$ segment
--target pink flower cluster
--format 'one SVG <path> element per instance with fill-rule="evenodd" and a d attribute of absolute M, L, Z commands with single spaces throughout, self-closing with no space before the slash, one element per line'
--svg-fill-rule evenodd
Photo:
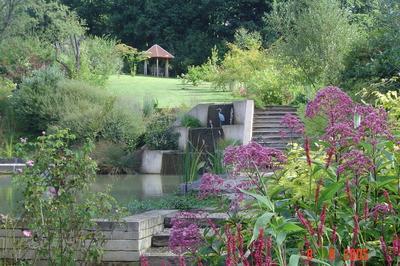
<path fill-rule="evenodd" d="M 179 212 L 172 220 L 172 225 L 171 232 L 169 240 L 169 247 L 174 253 L 178 255 L 182 255 L 188 252 L 192 254 L 196 252 L 200 245 L 202 241 L 200 230 L 197 224 L 193 223 L 193 220 L 198 216 L 194 213 L 186 212 Z"/>
<path fill-rule="evenodd" d="M 290 130 L 290 134 L 294 135 L 295 134 L 303 134 L 304 132 L 304 126 L 299 117 L 292 114 L 286 114 L 283 118 L 280 123 L 285 126 Z M 285 135 L 285 132 L 281 132 L 281 135 Z"/>
<path fill-rule="evenodd" d="M 346 171 L 350 171 L 356 175 L 357 176 L 361 176 L 371 171 L 374 167 L 373 162 L 359 150 L 353 150 L 344 154 L 342 157 L 342 161 L 339 166 L 337 170 L 338 174 L 340 174 Z"/>
<path fill-rule="evenodd" d="M 233 173 L 238 174 L 241 172 L 252 172 L 257 171 L 262 172 L 266 172 L 275 170 L 281 166 L 286 160 L 285 154 L 279 150 L 272 148 L 267 148 L 256 142 L 251 142 L 246 145 L 236 146 L 232 146 L 228 147 L 225 151 L 224 158 L 224 164 L 233 168 Z"/>
<path fill-rule="evenodd" d="M 306 111 L 306 117 L 312 118 L 318 115 L 325 115 L 328 119 L 330 125 L 341 121 L 348 120 L 349 116 L 353 113 L 352 110 L 354 105 L 352 99 L 344 92 L 340 88 L 332 86 L 329 86 L 321 90 L 319 90 L 314 100 L 310 101 L 307 106 Z"/>
<path fill-rule="evenodd" d="M 375 108 L 371 106 L 361 105 L 355 106 L 355 114 L 359 115 L 361 119 L 360 120 L 360 124 L 358 130 L 359 136 L 362 137 L 370 136 L 375 137 L 379 135 L 385 136 L 391 138 L 392 136 L 390 132 L 389 127 L 387 120 L 387 115 L 386 111 L 382 108 Z"/>
<path fill-rule="evenodd" d="M 224 179 L 223 179 L 217 175 L 210 173 L 207 173 L 203 174 L 200 181 L 199 194 L 199 199 L 203 199 L 209 196 L 215 196 L 220 194 L 224 183 Z"/>

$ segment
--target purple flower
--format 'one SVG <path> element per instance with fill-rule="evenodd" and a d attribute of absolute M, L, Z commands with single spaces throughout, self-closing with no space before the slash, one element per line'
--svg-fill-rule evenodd
<path fill-rule="evenodd" d="M 194 213 L 182 212 L 176 215 L 172 220 L 172 225 L 171 232 L 169 240 L 169 246 L 172 251 L 173 252 L 178 255 L 182 255 L 187 252 L 195 253 L 199 247 L 202 241 L 200 230 L 197 224 L 191 222 L 198 216 Z"/>
<path fill-rule="evenodd" d="M 51 197 L 54 197 L 59 196 L 59 190 L 53 187 L 49 187 L 48 190 L 49 193 Z"/>
<path fill-rule="evenodd" d="M 289 129 L 291 134 L 303 134 L 304 132 L 304 126 L 300 119 L 295 115 L 291 114 L 286 114 L 281 121 L 280 124 L 285 126 Z"/>
<path fill-rule="evenodd" d="M 346 171 L 350 171 L 356 175 L 361 176 L 371 171 L 374 167 L 373 162 L 360 151 L 358 150 L 353 150 L 344 154 L 342 157 L 342 161 L 337 170 L 338 174 L 340 174 Z"/>
<path fill-rule="evenodd" d="M 206 173 L 201 177 L 201 181 L 199 189 L 200 190 L 199 194 L 199 198 L 203 199 L 209 196 L 215 195 L 219 195 L 221 193 L 224 181 L 222 178 L 217 175 L 209 173 Z"/>
<path fill-rule="evenodd" d="M 390 204 L 384 203 L 379 203 L 381 204 L 377 204 L 371 211 L 371 215 L 375 218 L 375 220 L 377 219 L 379 215 L 384 215 L 390 213 L 392 211 L 389 205 Z"/>
<path fill-rule="evenodd" d="M 377 136 L 384 136 L 390 138 L 392 138 L 387 120 L 387 115 L 386 111 L 382 108 L 375 108 L 371 106 L 361 105 L 356 105 L 354 112 L 360 116 L 360 125 L 358 128 L 358 133 L 360 138 L 365 137 L 370 137 L 374 138 Z"/>
<path fill-rule="evenodd" d="M 23 230 L 22 233 L 25 237 L 32 237 L 32 232 L 29 230 Z"/>
<path fill-rule="evenodd" d="M 29 167 L 33 167 L 34 165 L 34 161 L 32 160 L 28 160 L 26 163 L 27 166 Z"/>
<path fill-rule="evenodd" d="M 318 91 L 314 100 L 310 101 L 307 106 L 306 111 L 306 117 L 312 118 L 318 115 L 326 116 L 330 125 L 334 124 L 341 121 L 346 121 L 352 113 L 353 103 L 352 99 L 338 87 L 330 86 L 325 88 Z"/>
<path fill-rule="evenodd" d="M 246 145 L 236 146 L 232 146 L 228 147 L 225 151 L 224 158 L 224 165 L 233 167 L 233 173 L 237 174 L 243 171 L 248 172 L 252 172 L 256 171 L 263 172 L 267 172 L 279 168 L 286 160 L 285 155 L 279 150 L 272 148 L 268 148 L 261 145 L 255 142 L 251 142 Z"/>
<path fill-rule="evenodd" d="M 354 129 L 351 123 L 352 122 L 347 121 L 345 122 L 339 122 L 332 125 L 330 125 L 326 128 L 325 133 L 322 137 L 322 141 L 323 140 L 329 143 L 331 147 L 335 149 L 338 147 L 348 146 L 352 143 L 351 142 L 355 140 L 355 134 Z"/>

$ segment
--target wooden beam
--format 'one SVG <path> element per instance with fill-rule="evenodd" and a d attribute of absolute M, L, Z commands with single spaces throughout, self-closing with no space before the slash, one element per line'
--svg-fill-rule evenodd
<path fill-rule="evenodd" d="M 156 75 L 158 78 L 159 74 L 159 61 L 157 57 L 156 62 Z"/>
<path fill-rule="evenodd" d="M 168 59 L 166 59 L 165 66 L 165 76 L 168 77 L 169 77 L 168 62 L 169 64 Z"/>
<path fill-rule="evenodd" d="M 147 60 L 145 60 L 144 63 L 144 75 L 147 75 Z"/>

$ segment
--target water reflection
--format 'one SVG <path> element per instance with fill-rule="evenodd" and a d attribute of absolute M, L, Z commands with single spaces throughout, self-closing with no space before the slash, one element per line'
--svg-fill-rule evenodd
<path fill-rule="evenodd" d="M 117 175 L 113 176 L 103 175 L 98 176 L 95 183 L 92 187 L 92 191 L 99 192 L 104 192 L 110 185 L 111 187 L 110 193 L 122 204 L 126 204 L 134 199 L 144 199 L 154 197 L 158 197 L 175 192 L 181 180 L 180 176 L 163 176 L 153 174 L 155 175 Z M 7 176 L 0 176 L 0 213 L 8 213 L 17 211 L 18 203 L 22 198 L 22 194 L 12 183 L 11 177 Z"/>

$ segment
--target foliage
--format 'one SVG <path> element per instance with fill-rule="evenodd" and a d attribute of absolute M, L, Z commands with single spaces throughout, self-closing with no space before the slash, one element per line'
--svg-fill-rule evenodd
<path fill-rule="evenodd" d="M 96 37 L 87 37 L 82 43 L 81 60 L 82 68 L 78 74 L 78 78 L 89 82 L 93 84 L 100 85 L 104 85 L 108 79 L 111 74 L 116 74 L 120 71 L 122 64 L 121 58 L 118 54 L 115 45 L 116 45 L 116 41 L 112 39 L 103 37 L 104 38 Z"/>
<path fill-rule="evenodd" d="M 343 87 L 347 90 L 355 93 L 364 88 L 368 91 L 372 92 L 377 90 L 384 93 L 390 90 L 399 90 L 400 86 L 400 80 L 398 75 L 400 47 L 399 43 L 400 35 L 398 31 L 400 20 L 400 6 L 398 2 L 385 0 L 376 5 L 369 14 L 372 21 L 371 25 L 367 29 L 367 37 L 353 47 L 352 52 L 346 61 L 346 71 L 343 73 L 342 80 Z"/>
<path fill-rule="evenodd" d="M 398 197 L 399 171 L 398 140 L 391 134 L 384 109 L 355 103 L 351 98 L 336 87 L 328 87 L 318 92 L 315 98 L 307 105 L 306 116 L 310 118 L 323 117 L 327 122 L 323 133 L 314 141 L 312 150 L 308 137 L 304 141 L 304 149 L 295 144 L 286 156 L 279 150 L 263 147 L 256 143 L 225 149 L 224 162 L 233 175 L 242 177 L 234 186 L 222 185 L 236 193 L 230 204 L 230 218 L 220 229 L 211 224 L 210 233 L 204 233 L 205 244 L 194 254 L 197 260 L 207 264 L 219 262 L 229 265 L 263 265 L 267 264 L 292 265 L 300 265 L 311 262 L 326 265 L 338 265 L 356 260 L 364 260 L 373 265 L 391 265 L 400 259 L 398 233 L 399 215 Z M 221 179 L 216 175 L 205 174 L 202 179 L 201 194 L 203 198 L 210 190 L 215 194 L 215 189 L 221 190 Z M 356 249 L 363 250 L 363 255 L 350 255 Z"/>
<path fill-rule="evenodd" d="M 35 245 L 36 256 L 34 261 L 44 258 L 53 265 L 64 265 L 73 264 L 78 260 L 78 256 L 82 256 L 87 261 L 98 262 L 102 254 L 101 246 L 103 242 L 100 234 L 96 231 L 85 231 L 89 228 L 96 228 L 96 223 L 92 220 L 99 217 L 115 219 L 117 214 L 115 210 L 115 200 L 106 193 L 99 193 L 93 194 L 88 191 L 95 178 L 96 163 L 90 159 L 91 143 L 84 144 L 81 150 L 71 150 L 71 143 L 76 139 L 74 135 L 69 134 L 68 130 L 61 130 L 53 135 L 39 137 L 37 142 L 32 144 L 36 151 L 31 160 L 27 161 L 27 167 L 21 175 L 16 176 L 16 181 L 21 188 L 24 196 L 23 205 L 24 214 L 22 216 L 27 226 L 28 236 Z"/>
<path fill-rule="evenodd" d="M 102 141 L 97 142 L 92 154 L 93 159 L 95 160 L 98 166 L 98 173 L 103 174 L 126 174 L 135 173 L 135 170 L 140 167 L 139 163 L 140 159 L 137 153 L 133 152 L 131 153 L 125 145 L 108 141 L 100 140 Z"/>
<path fill-rule="evenodd" d="M 25 78 L 11 99 L 11 103 L 23 130 L 35 134 L 39 134 L 44 130 L 67 127 L 81 140 L 87 137 L 94 139 L 99 138 L 135 147 L 135 143 L 138 137 L 144 130 L 144 125 L 142 120 L 141 109 L 131 101 L 123 101 L 114 97 L 105 91 L 80 81 L 65 79 L 60 71 L 55 68 L 46 68 L 46 69 L 35 71 L 32 77 Z"/>
<path fill-rule="evenodd" d="M 150 57 L 147 52 L 141 51 L 139 51 L 135 48 L 125 44 L 117 44 L 116 48 L 117 50 L 121 55 L 128 63 L 129 64 L 130 72 L 132 76 L 135 76 L 137 71 L 137 67 L 138 63 L 139 63 L 149 58 L 151 58 Z"/>
<path fill-rule="evenodd" d="M 48 46 L 37 37 L 12 37 L 0 43 L 0 75 L 4 76 L 16 82 L 20 82 L 23 76 L 29 75 L 33 71 L 38 69 L 46 65 L 52 61 L 53 53 L 52 48 Z"/>
<path fill-rule="evenodd" d="M 74 0 L 63 0 L 62 2 L 70 7 L 86 20 L 90 33 L 98 36 L 109 35 L 127 44 L 133 44 L 140 50 L 147 50 L 148 46 L 157 43 L 174 55 L 175 59 L 171 61 L 173 71 L 178 75 L 186 71 L 189 65 L 201 65 L 207 58 L 211 49 L 215 46 L 219 48 L 223 47 L 226 41 L 232 41 L 235 30 L 240 27 L 245 27 L 252 31 L 259 31 L 263 26 L 263 15 L 270 10 L 270 1 L 239 0 L 234 3 L 218 0 L 209 0 L 198 2 L 178 2 L 170 0 L 153 0 L 145 2 L 139 0 L 107 1 L 96 0 L 92 1 Z"/>
<path fill-rule="evenodd" d="M 175 133 L 172 128 L 172 124 L 175 120 L 175 117 L 169 114 L 165 113 L 155 113 L 150 119 L 149 123 L 146 126 L 146 131 L 145 135 L 144 140 L 148 148 L 154 150 L 176 150 L 178 147 L 178 141 L 179 133 Z"/>
<path fill-rule="evenodd" d="M 185 127 L 192 128 L 198 128 L 202 126 L 200 120 L 195 117 L 191 116 L 187 114 L 185 114 L 181 119 L 181 125 Z"/>
<path fill-rule="evenodd" d="M 109 140 L 115 143 L 120 143 L 127 146 L 128 150 L 133 150 L 137 148 L 140 141 L 139 138 L 145 131 L 145 122 L 143 118 L 142 110 L 139 104 L 133 99 L 126 97 L 124 98 L 117 98 L 113 104 L 112 109 L 106 114 L 105 123 L 99 134 L 103 139 Z"/>
<path fill-rule="evenodd" d="M 215 79 L 215 75 L 217 75 L 218 71 L 218 66 L 219 60 L 218 51 L 216 47 L 214 47 L 211 51 L 211 55 L 204 64 L 197 66 L 189 66 L 186 74 L 181 74 L 180 78 L 182 78 L 184 83 L 192 84 L 194 86 L 198 86 L 202 81 L 211 82 Z"/>
<path fill-rule="evenodd" d="M 46 129 L 48 125 L 49 125 L 56 121 L 60 118 L 58 113 L 52 108 L 56 107 L 52 98 L 55 93 L 58 82 L 64 78 L 62 73 L 56 67 L 52 67 L 34 71 L 31 77 L 25 77 L 20 85 L 19 89 L 16 91 L 11 99 L 11 103 L 16 114 L 16 117 L 21 124 L 21 127 L 26 130 L 33 133 L 38 133 Z"/>
<path fill-rule="evenodd" d="M 390 91 L 385 94 L 383 94 L 379 92 L 375 92 L 375 96 L 377 97 L 376 103 L 386 109 L 388 113 L 389 121 L 391 123 L 391 127 L 394 131 L 399 132 L 400 132 L 400 126 L 397 121 L 400 121 L 400 95 L 399 97 L 397 91 Z"/>
<path fill-rule="evenodd" d="M 186 210 L 201 209 L 207 207 L 217 206 L 218 201 L 211 197 L 206 198 L 208 199 L 200 200 L 198 199 L 197 194 L 189 193 L 183 195 L 178 194 L 163 196 L 162 198 L 158 198 L 146 200 L 135 200 L 129 203 L 127 206 L 128 211 L 133 214 L 138 213 L 144 212 L 149 210 L 162 209 L 171 209 Z"/>
<path fill-rule="evenodd" d="M 0 123 L 5 116 L 7 112 L 9 103 L 9 99 L 12 95 L 12 91 L 16 88 L 16 84 L 15 84 L 10 80 L 9 79 L 0 77 Z"/>
<path fill-rule="evenodd" d="M 185 183 L 185 193 L 187 193 L 187 184 L 195 181 L 198 177 L 201 170 L 205 165 L 205 163 L 206 163 L 204 159 L 203 154 L 204 147 L 202 145 L 200 148 L 196 148 L 191 142 L 188 142 L 184 153 L 183 164 L 183 175 Z"/>
<path fill-rule="evenodd" d="M 307 0 L 299 2 L 297 1 L 275 2 L 273 12 L 266 17 L 269 25 L 280 39 L 275 44 L 279 52 L 284 58 L 288 59 L 288 63 L 299 69 L 307 80 L 305 81 L 315 89 L 322 85 L 333 84 L 339 80 L 342 72 L 345 68 L 345 59 L 349 54 L 354 43 L 358 40 L 360 33 L 356 25 L 350 23 L 348 12 L 340 7 L 339 1 L 322 0 L 324 1 Z"/>

